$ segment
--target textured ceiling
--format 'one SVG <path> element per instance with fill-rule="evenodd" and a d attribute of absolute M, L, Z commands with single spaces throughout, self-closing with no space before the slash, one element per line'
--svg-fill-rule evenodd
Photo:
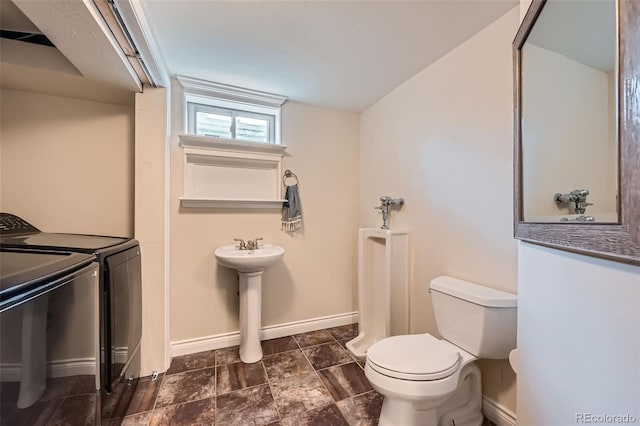
<path fill-rule="evenodd" d="M 292 100 L 353 111 L 362 111 L 405 81 L 438 59 L 518 4 L 518 0 L 501 0 L 345 1 L 282 1 L 144 0 L 145 13 L 170 72 L 217 82 L 285 95 Z"/>

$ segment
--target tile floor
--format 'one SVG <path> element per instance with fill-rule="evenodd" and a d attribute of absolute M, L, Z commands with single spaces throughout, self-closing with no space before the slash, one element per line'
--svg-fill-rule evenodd
<path fill-rule="evenodd" d="M 117 391 L 112 399 L 103 401 L 103 411 L 112 419 L 105 424 L 140 425 L 222 425 L 229 426 L 270 425 L 295 426 L 314 425 L 376 425 L 383 398 L 369 385 L 362 368 L 349 354 L 344 347 L 344 343 L 357 335 L 357 324 L 338 327 L 270 340 L 262 342 L 264 356 L 261 362 L 246 365 L 240 361 L 237 346 L 174 358 L 169 370 L 155 381 L 145 378 L 140 380 L 133 400 L 128 407 L 118 407 Z"/>
<path fill-rule="evenodd" d="M 246 365 L 239 360 L 238 347 L 225 348 L 174 358 L 169 370 L 155 381 L 145 378 L 140 380 L 132 401 L 128 407 L 119 407 L 116 391 L 113 398 L 103 401 L 103 413 L 111 419 L 102 424 L 110 425 L 204 425 L 237 426 L 261 425 L 302 426 L 310 425 L 327 426 L 353 425 L 364 426 L 377 424 L 383 398 L 368 383 L 362 367 L 346 351 L 344 344 L 357 335 L 357 325 L 355 324 L 270 340 L 262 342 L 264 356 L 261 362 Z M 496 426 L 486 420 L 483 426 Z"/>

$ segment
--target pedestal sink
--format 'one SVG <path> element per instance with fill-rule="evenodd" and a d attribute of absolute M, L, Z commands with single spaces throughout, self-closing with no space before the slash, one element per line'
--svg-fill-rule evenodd
<path fill-rule="evenodd" d="M 239 277 L 240 311 L 240 357 L 243 362 L 248 363 L 259 362 L 262 358 L 262 352 L 260 339 L 261 321 L 261 304 L 262 276 L 264 269 L 278 262 L 283 256 L 285 252 L 284 248 L 276 245 L 266 244 L 257 249 L 251 250 L 241 250 L 235 245 L 222 246 L 215 250 L 215 257 L 221 266 L 237 270 Z"/>

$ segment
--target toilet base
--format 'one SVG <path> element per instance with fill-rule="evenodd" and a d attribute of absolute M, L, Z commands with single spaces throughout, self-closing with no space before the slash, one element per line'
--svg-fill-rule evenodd
<path fill-rule="evenodd" d="M 455 391 L 449 395 L 439 400 L 430 399 L 422 401 L 408 398 L 404 399 L 385 395 L 378 425 L 383 426 L 448 426 L 452 425 L 461 426 L 481 426 L 483 421 L 482 408 L 481 377 L 480 369 L 472 363 L 466 365 L 460 373 L 458 385 Z"/>
<path fill-rule="evenodd" d="M 415 407 L 413 402 L 405 400 L 394 399 L 385 397 L 383 403 L 378 425 L 381 426 L 393 426 L 404 425 L 411 426 L 415 425 L 428 426 L 437 426 L 437 415 L 435 407 L 433 408 L 420 410 Z"/>
<path fill-rule="evenodd" d="M 469 364 L 462 369 L 458 386 L 456 390 L 442 405 L 437 408 L 438 425 L 475 426 L 481 426 L 483 421 L 482 408 L 481 374 L 477 365 L 473 364 Z"/>

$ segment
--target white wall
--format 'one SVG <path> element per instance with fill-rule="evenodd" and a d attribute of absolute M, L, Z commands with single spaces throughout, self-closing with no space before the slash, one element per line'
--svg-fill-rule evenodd
<path fill-rule="evenodd" d="M 141 376 L 149 375 L 154 371 L 164 372 L 170 364 L 169 343 L 169 218 L 168 210 L 169 176 L 168 164 L 169 158 L 169 90 L 164 88 L 152 88 L 145 86 L 143 93 L 135 94 L 135 113 L 135 238 L 140 242 L 143 304 L 142 311 Z"/>
<path fill-rule="evenodd" d="M 515 8 L 396 89 L 362 114 L 360 144 L 360 217 L 362 226 L 379 227 L 382 219 L 374 208 L 382 195 L 405 198 L 406 206 L 391 213 L 391 228 L 409 230 L 412 248 L 411 331 L 437 333 L 428 288 L 430 280 L 439 275 L 445 274 L 509 291 L 516 292 L 516 246 L 512 232 L 512 103 L 511 44 L 518 22 L 518 12 Z M 507 361 L 485 361 L 481 363 L 485 394 L 515 412 L 515 377 Z"/>
<path fill-rule="evenodd" d="M 238 279 L 235 271 L 218 266 L 213 253 L 216 247 L 233 243 L 234 238 L 251 239 L 264 236 L 264 241 L 281 245 L 287 250 L 282 262 L 266 270 L 263 279 L 262 325 L 267 326 L 353 312 L 357 309 L 355 297 L 356 265 L 356 239 L 358 224 L 358 114 L 291 102 L 284 104 L 282 114 L 282 143 L 288 146 L 282 169 L 290 168 L 299 178 L 303 211 L 304 229 L 295 236 L 280 231 L 281 210 L 246 209 L 182 208 L 179 199 L 183 190 L 183 152 L 178 143 L 177 135 L 184 126 L 182 122 L 182 97 L 179 83 L 174 81 L 173 100 L 173 133 L 171 144 L 171 342 L 205 338 L 238 331 Z"/>
<path fill-rule="evenodd" d="M 617 263 L 522 243 L 519 246 L 519 259 L 518 288 L 519 292 L 518 327 L 519 370 L 518 375 L 518 426 L 563 426 L 576 423 L 576 413 L 619 415 L 632 414 L 640 422 L 640 267 Z"/>
<path fill-rule="evenodd" d="M 589 189 L 588 201 L 595 204 L 587 208 L 587 214 L 598 216 L 598 213 L 616 213 L 616 167 L 609 160 L 616 151 L 615 130 L 615 121 L 610 120 L 609 101 L 615 91 L 608 73 L 583 64 L 555 52 L 527 43 L 522 50 L 522 89 L 523 189 L 523 203 L 524 217 L 531 221 L 535 217 L 573 213 L 573 203 L 557 206 L 553 199 L 555 193 L 567 193 L 576 189 Z M 615 102 L 612 106 L 615 112 Z"/>
<path fill-rule="evenodd" d="M 519 371 L 517 384 L 518 406 L 518 424 L 524 426 L 563 426 L 576 423 L 576 412 L 615 415 L 634 414 L 640 422 L 640 292 L 640 267 L 627 265 L 541 247 L 520 243 L 518 253 L 519 270 L 518 275 L 519 308 L 518 329 Z M 520 0 L 521 19 L 531 0 Z"/>

